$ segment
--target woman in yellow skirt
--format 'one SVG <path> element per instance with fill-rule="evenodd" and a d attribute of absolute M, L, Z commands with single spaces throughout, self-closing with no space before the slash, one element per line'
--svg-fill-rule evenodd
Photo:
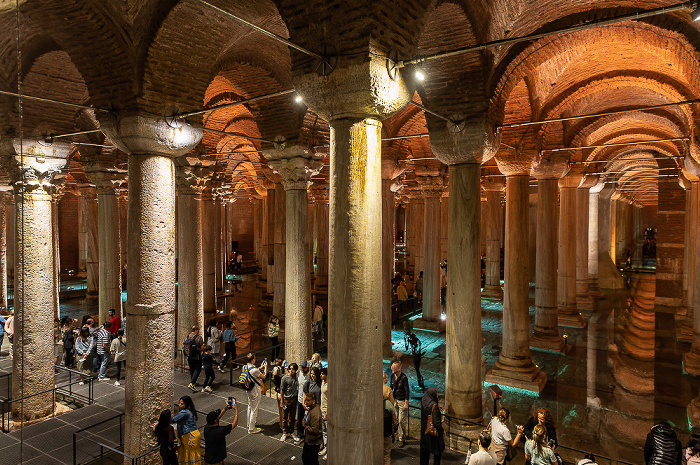
<path fill-rule="evenodd" d="M 197 414 L 192 399 L 188 396 L 182 396 L 179 401 L 179 413 L 173 417 L 172 422 L 176 423 L 181 446 L 178 451 L 178 461 L 180 465 L 201 465 L 201 436 L 196 424 L 197 420 Z"/>

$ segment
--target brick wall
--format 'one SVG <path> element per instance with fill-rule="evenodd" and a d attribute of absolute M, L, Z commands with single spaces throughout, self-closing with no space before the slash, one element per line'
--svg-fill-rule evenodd
<path fill-rule="evenodd" d="M 665 178 L 659 178 L 658 210 L 656 223 L 657 231 L 657 242 L 656 297 L 655 302 L 657 311 L 674 313 L 681 303 L 685 213 L 685 192 L 678 184 L 677 179 Z"/>

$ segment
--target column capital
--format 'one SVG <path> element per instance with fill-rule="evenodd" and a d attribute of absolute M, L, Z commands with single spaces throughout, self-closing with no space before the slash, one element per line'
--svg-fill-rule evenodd
<path fill-rule="evenodd" d="M 441 176 L 417 176 L 417 179 L 420 184 L 421 191 L 426 198 L 437 198 L 441 197 L 445 189 L 443 177 Z"/>
<path fill-rule="evenodd" d="M 439 123 L 436 128 L 430 128 L 430 142 L 432 151 L 441 162 L 448 165 L 471 163 L 482 164 L 494 157 L 500 144 L 501 134 L 494 131 L 494 123 L 482 117 L 467 119 L 460 115 L 452 115 L 453 122 Z"/>
<path fill-rule="evenodd" d="M 97 193 L 96 188 L 93 184 L 87 183 L 82 183 L 77 185 L 80 195 L 84 198 L 88 200 L 97 200 Z"/>
<path fill-rule="evenodd" d="M 692 157 L 686 156 L 684 159 L 684 165 L 685 171 L 696 178 L 700 177 L 700 163 Z M 692 181 L 692 178 L 689 179 Z"/>
<path fill-rule="evenodd" d="M 551 154 L 547 156 L 537 156 L 532 160 L 530 175 L 538 180 L 545 179 L 559 179 L 567 175 L 570 169 L 570 165 L 568 157 L 558 156 Z"/>
<path fill-rule="evenodd" d="M 192 166 L 177 166 L 176 171 L 176 181 L 177 193 L 180 195 L 201 195 L 207 186 L 208 175 L 210 174 L 208 168 Z"/>
<path fill-rule="evenodd" d="M 313 197 L 314 204 L 323 205 L 329 205 L 329 193 L 328 184 L 320 184 L 320 185 L 310 190 Z"/>
<path fill-rule="evenodd" d="M 535 157 L 534 151 L 526 151 L 521 149 L 504 151 L 495 157 L 499 171 L 506 176 L 529 176 L 531 171 L 532 161 Z"/>
<path fill-rule="evenodd" d="M 37 139 L 25 139 L 21 141 L 17 138 L 3 144 L 0 161 L 10 177 L 10 183 L 14 188 L 16 192 L 30 192 L 41 188 L 50 195 L 55 189 L 54 180 L 66 164 L 70 151 L 71 143 L 57 142 L 50 143 Z"/>
<path fill-rule="evenodd" d="M 583 178 L 580 183 L 578 187 L 578 188 L 585 189 L 589 189 L 598 184 L 600 180 L 599 175 L 590 175 L 584 174 Z"/>
<path fill-rule="evenodd" d="M 281 150 L 275 149 L 263 152 L 265 156 L 268 160 L 268 164 L 272 170 L 282 178 L 282 184 L 286 190 L 307 190 L 311 184 L 311 177 L 319 173 L 323 167 L 322 154 L 317 154 L 310 150 L 297 145 L 295 145 Z"/>
<path fill-rule="evenodd" d="M 492 191 L 503 192 L 505 188 L 505 177 L 499 175 L 497 176 L 481 177 L 481 188 L 487 192 Z"/>
<path fill-rule="evenodd" d="M 678 182 L 679 186 L 685 190 L 689 190 L 692 189 L 692 184 L 690 180 L 686 174 L 684 173 L 686 173 L 684 169 L 682 169 L 680 173 L 678 175 Z"/>
<path fill-rule="evenodd" d="M 394 179 L 401 175 L 406 169 L 406 164 L 397 160 L 393 158 L 382 158 L 381 163 L 381 175 L 383 180 L 389 180 Z"/>
<path fill-rule="evenodd" d="M 163 118 L 157 118 L 138 113 L 134 114 L 111 113 L 100 119 L 102 133 L 120 150 L 128 154 L 151 154 L 174 158 L 187 154 L 201 141 L 203 133 L 202 128 L 197 128 L 181 120 L 167 120 Z"/>
<path fill-rule="evenodd" d="M 563 188 L 578 188 L 581 182 L 583 177 L 582 173 L 569 173 L 564 177 L 560 178 L 558 184 L 560 189 Z"/>
<path fill-rule="evenodd" d="M 98 195 L 118 195 L 122 186 L 126 180 L 126 173 L 115 171 L 92 171 L 93 167 L 88 166 L 85 170 L 86 176 L 90 182 L 94 184 Z"/>

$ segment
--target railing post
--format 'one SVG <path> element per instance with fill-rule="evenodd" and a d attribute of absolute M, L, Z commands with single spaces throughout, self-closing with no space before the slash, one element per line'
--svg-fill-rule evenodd
<path fill-rule="evenodd" d="M 104 457 L 103 453 L 104 449 L 102 445 L 100 445 L 100 464 L 103 465 L 104 465 Z"/>
<path fill-rule="evenodd" d="M 77 433 L 73 433 L 73 465 L 77 465 L 77 438 L 76 440 Z"/>
<path fill-rule="evenodd" d="M 120 447 L 122 447 L 124 446 L 123 442 L 122 423 L 122 415 L 119 416 L 119 436 L 120 440 L 119 441 Z"/>

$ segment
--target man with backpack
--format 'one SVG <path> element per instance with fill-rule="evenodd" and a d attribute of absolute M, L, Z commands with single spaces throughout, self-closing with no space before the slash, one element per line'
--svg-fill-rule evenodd
<path fill-rule="evenodd" d="M 191 332 L 183 343 L 183 348 L 184 352 L 187 357 L 188 364 L 191 377 L 191 381 L 188 388 L 194 392 L 198 392 L 195 386 L 202 367 L 201 350 L 203 344 L 203 340 L 199 333 L 199 327 L 195 324 L 192 328 Z"/>
<path fill-rule="evenodd" d="M 253 434 L 261 432 L 260 428 L 255 427 L 258 409 L 262 395 L 261 382 L 266 376 L 267 362 L 264 360 L 259 369 L 255 367 L 255 355 L 249 352 L 246 356 L 246 364 L 243 368 L 239 379 L 239 383 L 242 389 L 246 391 L 248 398 L 248 410 L 247 414 L 248 426 L 248 433 Z"/>

